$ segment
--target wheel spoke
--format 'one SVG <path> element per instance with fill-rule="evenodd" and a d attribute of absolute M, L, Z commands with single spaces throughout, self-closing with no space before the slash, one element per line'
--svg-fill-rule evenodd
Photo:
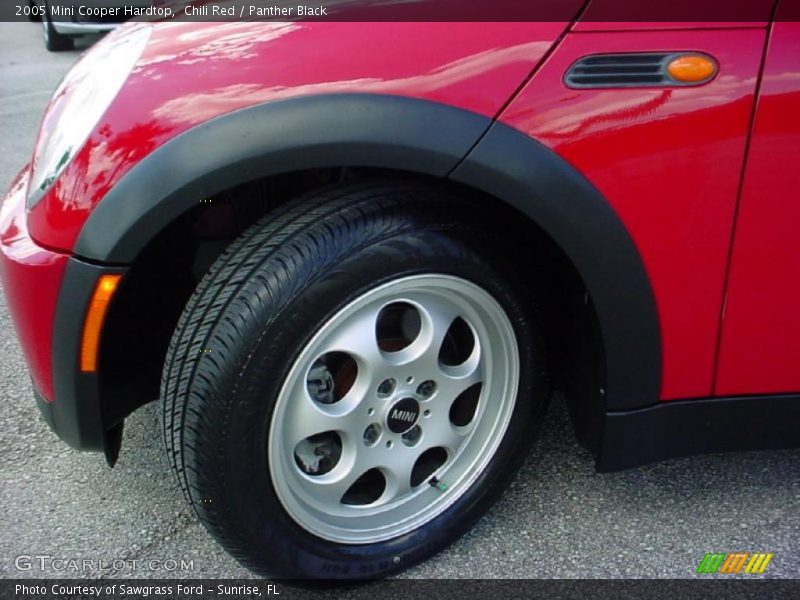
<path fill-rule="evenodd" d="M 314 435 L 329 431 L 339 431 L 345 428 L 351 420 L 347 415 L 334 415 L 326 412 L 310 399 L 305 390 L 299 389 L 290 399 L 290 403 L 287 409 L 286 420 L 284 426 L 284 434 L 293 447 L 302 440 Z"/>
<path fill-rule="evenodd" d="M 304 478 L 303 483 L 307 490 L 324 503 L 331 505 L 343 504 L 342 499 L 354 484 L 366 473 L 372 469 L 378 468 L 386 472 L 386 464 L 392 464 L 393 457 L 391 452 L 384 448 L 366 448 L 360 445 L 360 441 L 345 445 L 339 466 L 326 475 L 320 477 Z"/>
<path fill-rule="evenodd" d="M 384 497 L 388 503 L 389 502 L 402 497 L 412 491 L 411 480 L 412 473 L 416 460 L 424 449 L 414 448 L 412 449 L 398 446 L 396 449 L 389 453 L 381 466 L 387 481 L 387 485 Z"/>
<path fill-rule="evenodd" d="M 334 469 L 331 473 L 320 477 L 308 478 L 302 478 L 302 484 L 320 503 L 329 507 L 340 505 L 342 499 L 346 493 L 352 486 L 368 469 L 363 467 L 357 460 L 353 466 Z"/>
<path fill-rule="evenodd" d="M 360 364 L 367 365 L 374 368 L 384 363 L 377 341 L 375 330 L 377 318 L 377 309 L 373 306 L 368 306 L 358 312 L 347 319 L 335 330 L 329 336 L 320 350 L 320 354 L 328 352 L 344 352 L 360 359 Z"/>
<path fill-rule="evenodd" d="M 341 504 L 342 499 L 359 478 L 372 469 L 379 469 L 385 478 L 386 486 L 381 498 L 382 503 L 390 502 L 400 498 L 412 491 L 411 476 L 417 459 L 428 448 L 420 447 L 409 448 L 396 444 L 392 449 L 383 448 L 348 450 L 358 452 L 351 466 L 339 468 L 324 476 L 312 478 L 304 478 L 304 487 L 323 502 Z M 347 463 L 349 459 L 343 455 L 342 462 Z"/>
<path fill-rule="evenodd" d="M 439 353 L 446 336 L 451 325 L 460 315 L 459 309 L 452 304 L 435 295 L 425 294 L 416 299 L 424 309 L 428 318 L 423 320 L 420 333 L 420 338 L 425 348 L 410 364 L 419 380 L 432 378 L 439 373 Z"/>
<path fill-rule="evenodd" d="M 452 403 L 460 394 L 474 385 L 483 382 L 483 369 L 479 356 L 473 356 L 462 365 L 455 367 L 442 366 L 440 370 L 441 376 L 437 382 L 440 390 L 439 397 L 444 401 Z"/>
<path fill-rule="evenodd" d="M 425 302 L 425 307 L 431 320 L 431 325 L 433 332 L 432 340 L 426 353 L 429 359 L 433 364 L 438 365 L 439 361 L 439 354 L 445 338 L 453 322 L 460 316 L 460 312 L 454 305 L 439 298 L 435 297 Z"/>
<path fill-rule="evenodd" d="M 432 411 L 431 416 L 425 419 L 423 426 L 424 437 L 423 442 L 425 448 L 441 447 L 447 449 L 453 455 L 457 452 L 466 437 L 466 432 L 457 430 L 450 420 L 449 415 L 449 404 L 438 410 Z"/>

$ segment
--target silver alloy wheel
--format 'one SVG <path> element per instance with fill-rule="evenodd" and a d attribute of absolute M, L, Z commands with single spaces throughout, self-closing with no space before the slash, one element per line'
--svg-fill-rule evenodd
<path fill-rule="evenodd" d="M 515 404 L 519 378 L 519 353 L 512 325 L 499 303 L 480 286 L 463 279 L 439 273 L 400 278 L 363 294 L 327 321 L 304 349 L 291 368 L 277 400 L 270 426 L 268 457 L 273 486 L 284 508 L 301 527 L 322 538 L 339 543 L 364 544 L 387 540 L 416 529 L 443 512 L 468 490 L 493 456 L 506 431 Z"/>

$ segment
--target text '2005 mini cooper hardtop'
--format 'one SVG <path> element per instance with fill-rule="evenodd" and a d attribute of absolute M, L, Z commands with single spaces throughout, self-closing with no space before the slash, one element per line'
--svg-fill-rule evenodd
<path fill-rule="evenodd" d="M 112 464 L 120 450 L 123 420 L 135 409 L 159 397 L 167 452 L 186 496 L 204 525 L 242 563 L 260 573 L 296 578 L 385 576 L 426 559 L 466 531 L 498 499 L 535 439 L 552 389 L 565 393 L 578 439 L 595 453 L 598 470 L 613 470 L 698 452 L 795 446 L 800 440 L 800 318 L 797 308 L 800 241 L 800 26 L 788 17 L 796 1 L 764 2 L 763 19 L 745 22 L 598 22 L 587 15 L 605 0 L 569 0 L 566 18 L 541 22 L 442 22 L 132 23 L 117 30 L 83 56 L 58 89 L 44 117 L 33 160 L 16 178 L 3 204 L 0 226 L 4 288 L 42 412 L 56 433 L 76 449 L 103 451 Z"/>

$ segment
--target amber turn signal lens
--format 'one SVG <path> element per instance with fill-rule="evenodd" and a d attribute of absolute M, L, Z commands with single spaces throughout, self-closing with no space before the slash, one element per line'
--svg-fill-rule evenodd
<path fill-rule="evenodd" d="M 88 309 L 84 325 L 80 359 L 80 366 L 81 372 L 96 372 L 100 337 L 108 307 L 121 279 L 121 275 L 102 275 L 98 281 Z"/>
<path fill-rule="evenodd" d="M 667 70 L 671 78 L 677 81 L 688 83 L 696 83 L 708 80 L 717 72 L 717 64 L 709 57 L 701 55 L 691 54 L 679 56 L 671 61 L 667 66 Z"/>

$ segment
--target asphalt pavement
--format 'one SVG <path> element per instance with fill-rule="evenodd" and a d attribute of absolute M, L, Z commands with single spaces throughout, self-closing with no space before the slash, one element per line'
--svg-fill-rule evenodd
<path fill-rule="evenodd" d="M 596 474 L 589 454 L 575 443 L 562 401 L 555 400 L 545 426 L 545 434 L 503 500 L 471 532 L 446 551 L 404 575 L 417 578 L 692 578 L 705 552 L 759 551 L 775 553 L 764 577 L 797 578 L 800 573 L 800 450 L 722 454 L 676 460 L 615 474 Z M 77 453 L 59 441 L 40 418 L 32 397 L 28 376 L 2 294 L 0 297 L 0 577 L 249 577 L 249 573 L 217 546 L 187 509 L 163 453 L 155 406 L 149 405 L 128 419 L 120 461 L 112 471 L 100 455 Z M 5 190 L 16 172 L 30 158 L 41 113 L 57 83 L 81 52 L 49 53 L 44 49 L 39 25 L 0 23 L 0 187 Z M 74 572 L 53 559 L 91 560 L 106 569 Z M 172 571 L 172 561 L 191 563 L 191 570 Z M 51 559 L 25 559 L 38 554 Z"/>

